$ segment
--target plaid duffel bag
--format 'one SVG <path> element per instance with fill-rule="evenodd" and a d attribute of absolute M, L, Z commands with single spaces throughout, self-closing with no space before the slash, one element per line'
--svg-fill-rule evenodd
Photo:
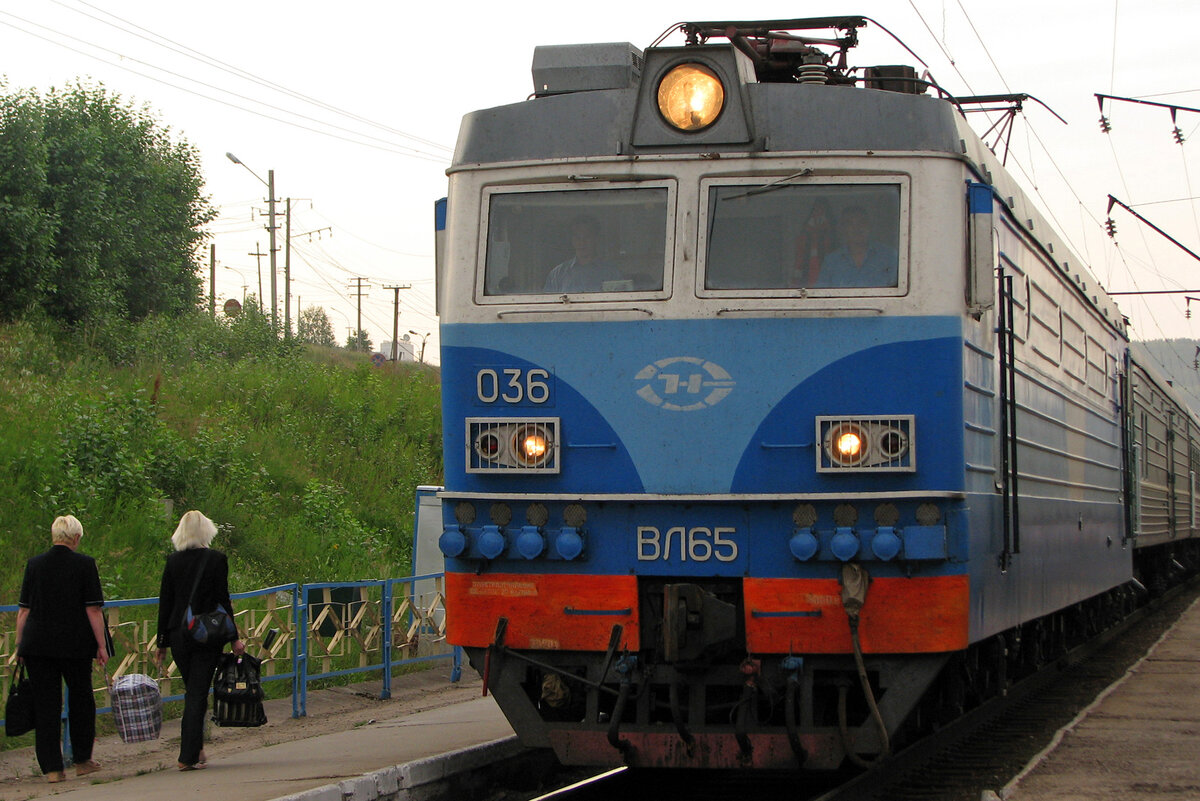
<path fill-rule="evenodd" d="M 158 739 L 161 733 L 162 721 L 162 698 L 158 683 L 152 677 L 142 674 L 131 674 L 119 677 L 110 684 L 111 703 L 117 731 L 123 742 L 134 743 Z"/>

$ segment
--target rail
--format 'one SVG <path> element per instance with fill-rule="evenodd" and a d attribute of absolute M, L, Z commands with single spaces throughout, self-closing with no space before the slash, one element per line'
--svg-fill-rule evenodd
<path fill-rule="evenodd" d="M 393 673 L 398 668 L 434 660 L 451 659 L 451 682 L 461 677 L 461 650 L 445 643 L 444 574 L 436 573 L 403 578 L 347 582 L 293 583 L 233 594 L 236 620 L 248 653 L 261 658 L 263 683 L 290 681 L 293 705 L 292 717 L 306 716 L 307 693 L 311 682 L 377 671 L 382 675 L 381 699 L 390 698 Z M 110 678 L 139 673 L 157 677 L 165 702 L 183 699 L 183 683 L 173 659 L 160 672 L 155 665 L 158 598 L 105 601 L 104 613 L 116 650 L 106 669 Z M 1 605 L 0 610 L 0 665 L 5 666 L 0 682 L 3 698 L 7 697 L 17 658 L 15 622 L 18 605 Z M 98 694 L 97 714 L 107 713 L 105 676 L 97 670 L 93 675 L 93 692 Z M 273 628 L 280 632 L 266 652 L 262 651 L 262 642 Z"/>

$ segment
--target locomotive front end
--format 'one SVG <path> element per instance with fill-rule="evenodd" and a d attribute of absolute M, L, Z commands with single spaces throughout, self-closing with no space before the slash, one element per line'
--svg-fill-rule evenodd
<path fill-rule="evenodd" d="M 745 27 L 727 43 L 707 42 L 725 23 L 688 25 L 691 44 L 638 51 L 629 44 L 538 48 L 533 99 L 465 117 L 451 177 L 440 297 L 446 474 L 443 501 L 449 638 L 463 647 L 525 744 L 552 747 L 565 764 L 834 770 L 848 758 L 864 763 L 886 752 L 951 654 L 968 647 L 971 632 L 963 340 L 968 310 L 966 209 L 960 144 L 951 105 L 930 96 L 904 71 L 879 72 L 861 89 L 814 41 L 845 56 L 861 18 L 786 22 L 792 31 L 824 26 L 842 32 L 835 39 L 773 34 L 784 22 Z"/>

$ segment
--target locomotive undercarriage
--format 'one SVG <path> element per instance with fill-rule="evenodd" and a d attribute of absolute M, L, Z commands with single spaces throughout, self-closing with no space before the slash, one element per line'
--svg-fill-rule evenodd
<path fill-rule="evenodd" d="M 644 767 L 740 767 L 819 770 L 836 770 L 847 759 L 861 766 L 946 724 L 1123 619 L 1151 594 L 1146 584 L 1158 590 L 1195 573 L 1200 564 L 1200 548 L 1189 541 L 1146 559 L 1144 581 L 1131 582 L 1055 613 L 980 641 L 957 653 L 864 657 L 868 693 L 852 655 L 746 654 L 738 582 L 728 580 L 708 582 L 645 580 L 641 587 L 644 648 L 637 654 L 619 652 L 620 630 L 615 626 L 609 652 L 517 651 L 502 646 L 502 623 L 496 646 L 467 649 L 471 661 L 527 746 L 552 747 L 563 764 L 625 764 Z"/>
<path fill-rule="evenodd" d="M 609 668 L 601 682 L 602 654 L 494 651 L 488 659 L 483 649 L 468 649 L 473 666 L 488 673 L 488 687 L 527 745 L 553 747 L 564 764 L 627 764 L 648 767 L 728 767 L 836 769 L 845 758 L 847 741 L 857 753 L 879 753 L 881 736 L 858 686 L 853 660 L 842 657 L 731 659 L 702 668 L 640 661 L 627 675 L 619 664 Z M 901 722 L 940 670 L 947 656 L 873 658 L 867 668 L 880 713 L 889 729 Z M 845 728 L 839 726 L 839 709 L 844 710 Z"/>

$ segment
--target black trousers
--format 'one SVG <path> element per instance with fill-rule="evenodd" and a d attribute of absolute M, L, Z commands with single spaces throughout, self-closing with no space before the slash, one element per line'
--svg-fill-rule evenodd
<path fill-rule="evenodd" d="M 67 658 L 27 656 L 24 661 L 34 690 L 36 727 L 35 748 L 37 760 L 43 773 L 64 771 L 64 763 L 61 745 L 61 716 L 63 701 L 62 687 L 65 681 L 67 690 L 69 731 L 74 764 L 86 762 L 92 758 L 95 735 L 95 701 L 92 685 L 92 658 Z"/>
<path fill-rule="evenodd" d="M 194 645 L 179 632 L 172 632 L 170 643 L 173 659 L 179 670 L 185 686 L 184 710 L 181 720 L 181 736 L 178 762 L 187 765 L 196 764 L 204 744 L 203 735 L 208 703 L 208 698 L 215 672 L 223 647 L 205 648 Z"/>

